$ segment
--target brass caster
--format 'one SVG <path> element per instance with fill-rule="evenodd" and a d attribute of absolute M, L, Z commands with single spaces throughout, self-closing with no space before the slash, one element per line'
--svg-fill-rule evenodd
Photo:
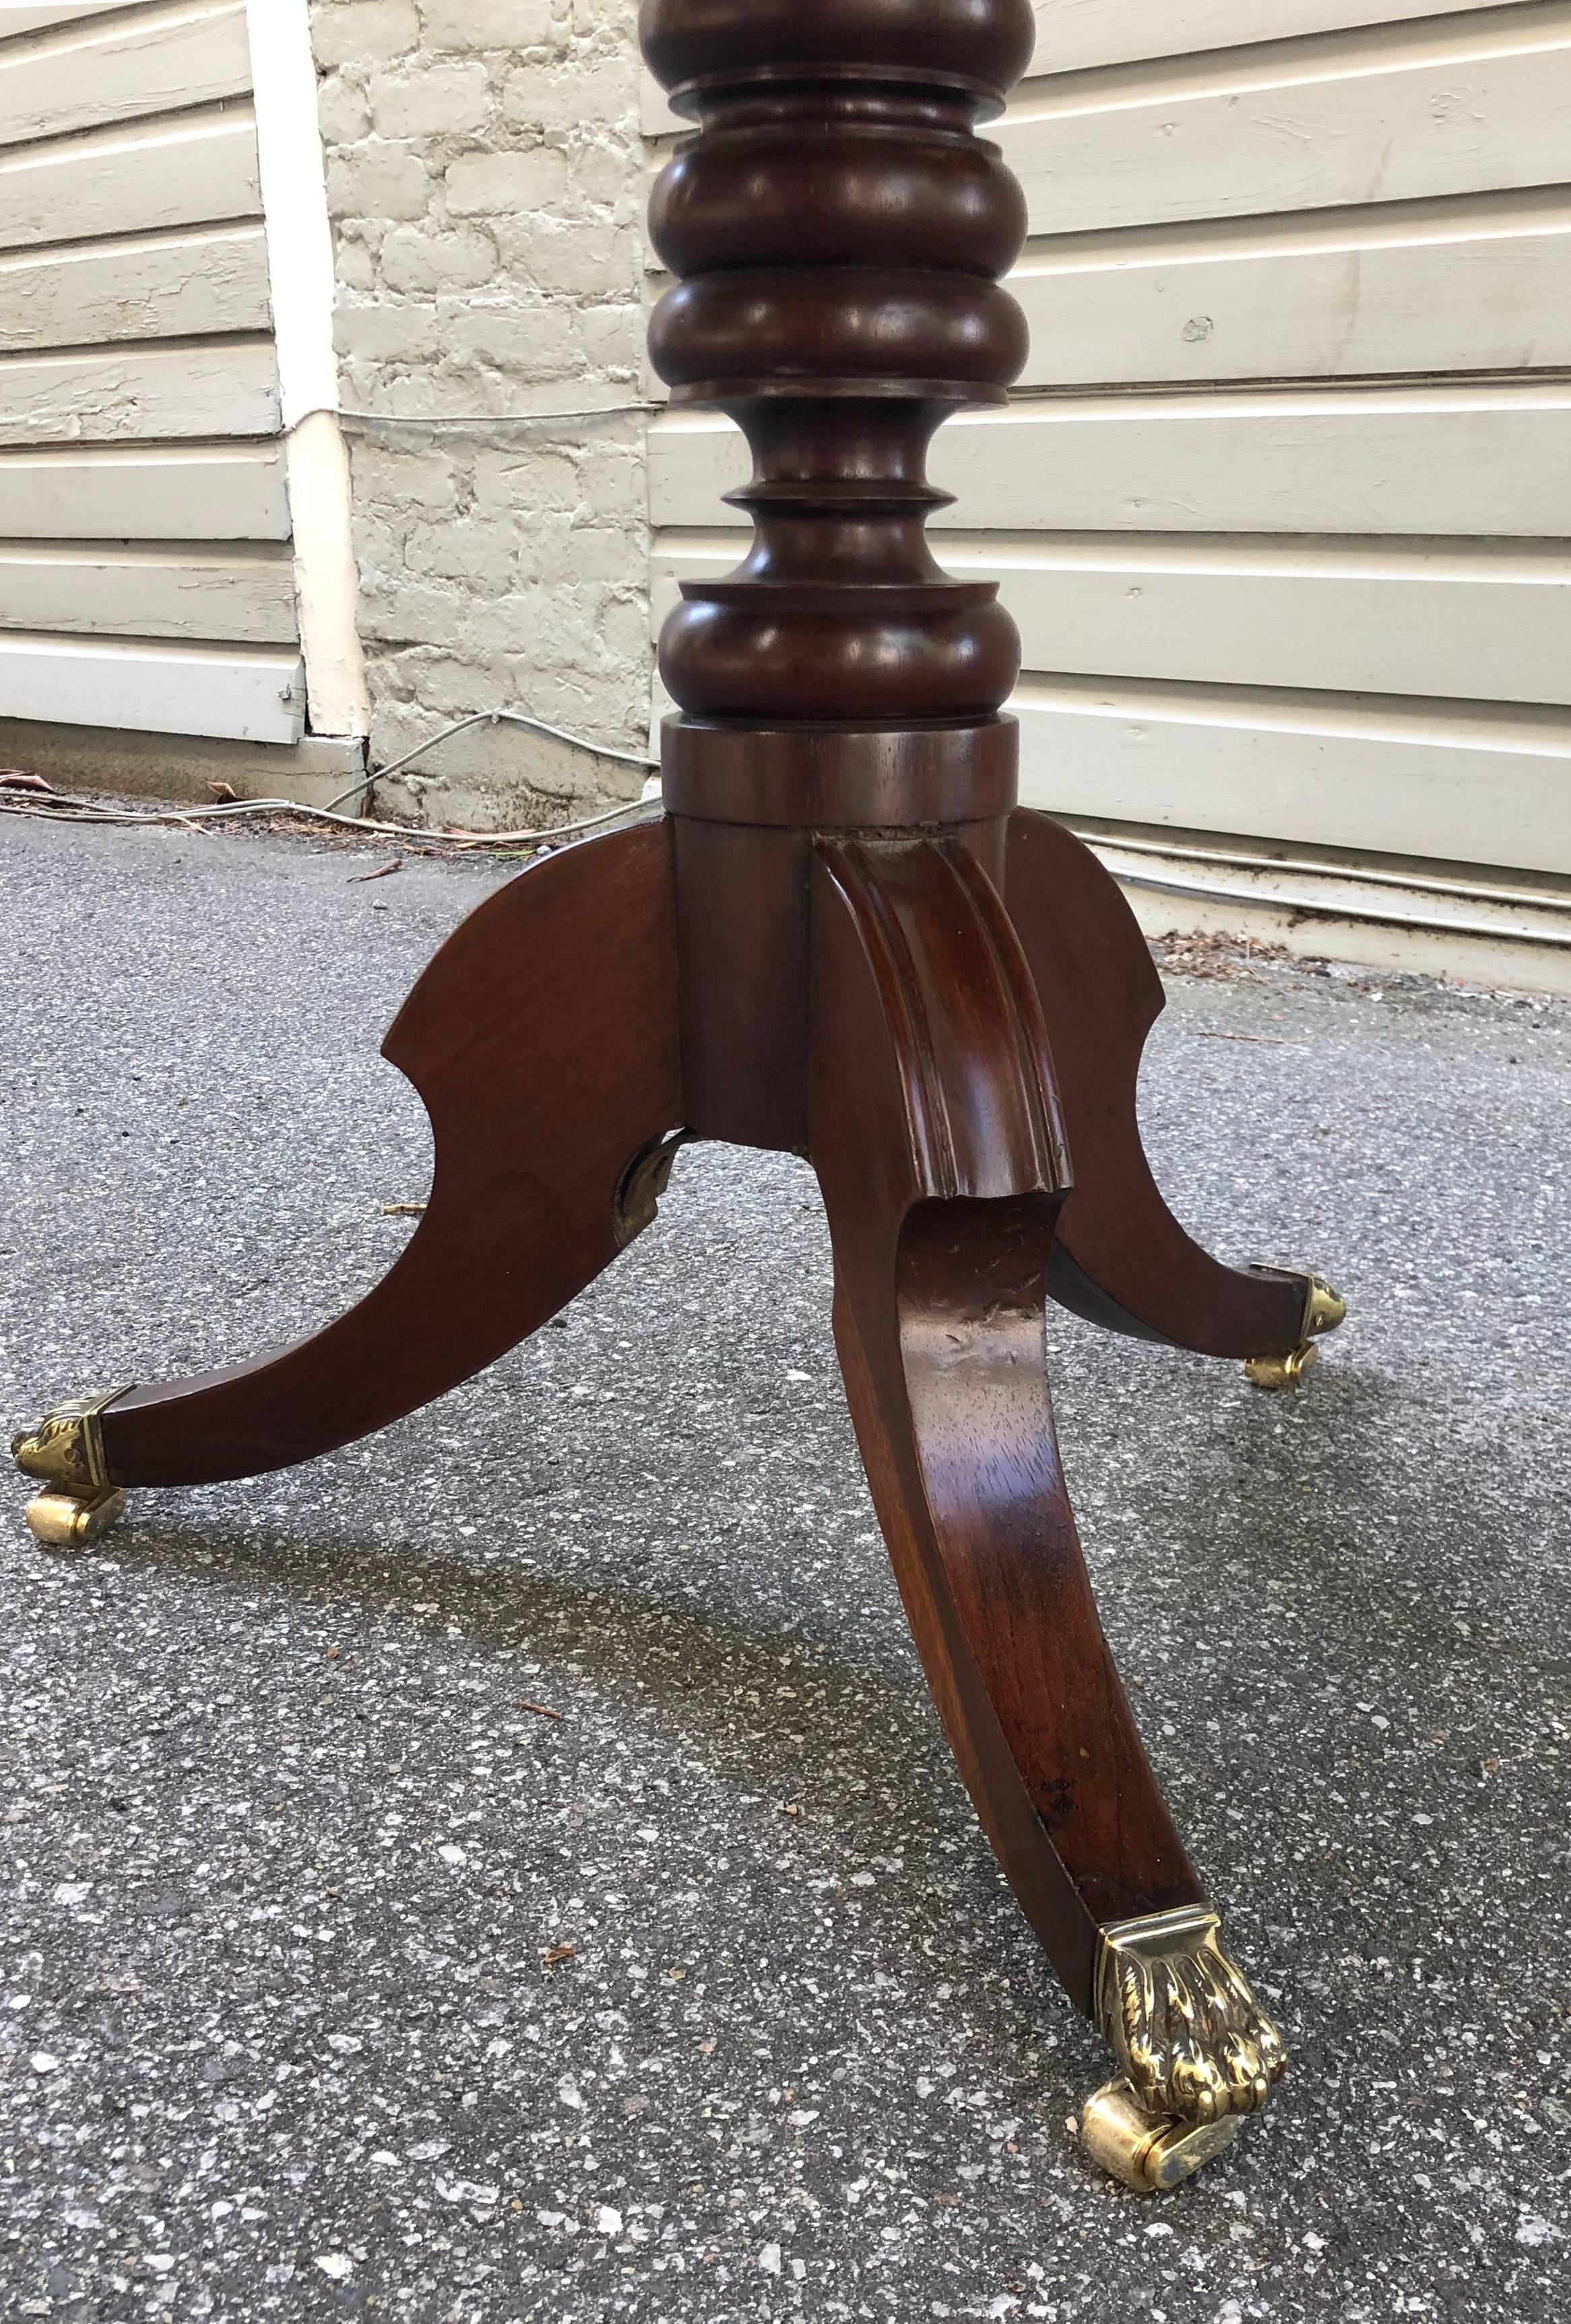
<path fill-rule="evenodd" d="M 615 1198 L 613 1225 L 617 1247 L 623 1250 L 655 1220 L 659 1201 L 667 1190 L 678 1151 L 688 1140 L 688 1132 L 680 1130 L 662 1134 L 637 1154 L 624 1173 Z"/>
<path fill-rule="evenodd" d="M 76 1549 L 101 1536 L 125 1508 L 125 1494 L 113 1483 L 104 1450 L 100 1415 L 127 1391 L 122 1388 L 94 1398 L 79 1399 L 60 1406 L 13 1440 L 12 1453 L 18 1469 L 46 1486 L 25 1506 L 24 1517 L 36 1540 L 49 1547 Z"/>
<path fill-rule="evenodd" d="M 102 1536 L 125 1511 L 126 1496 L 117 1488 L 89 1497 L 78 1496 L 58 1488 L 36 1494 L 24 1507 L 24 1518 L 35 1539 L 45 1547 L 70 1550 L 81 1548 Z"/>
<path fill-rule="evenodd" d="M 1230 2144 L 1243 2116 L 1261 2110 L 1287 2062 L 1281 2036 L 1221 1945 L 1218 1917 L 1207 1905 L 1196 1905 L 1114 1924 L 1101 1931 L 1096 1972 L 1095 2014 L 1122 2071 L 1086 2100 L 1080 2134 L 1088 2155 L 1124 2183 L 1143 2191 L 1169 2190 Z"/>
<path fill-rule="evenodd" d="M 1250 1271 L 1299 1283 L 1305 1287 L 1305 1306 L 1300 1343 L 1287 1353 L 1261 1355 L 1247 1359 L 1243 1367 L 1246 1379 L 1256 1387 L 1272 1393 L 1295 1388 L 1317 1361 L 1317 1340 L 1339 1327 L 1347 1313 L 1345 1299 L 1320 1277 L 1301 1271 L 1257 1266 Z"/>
<path fill-rule="evenodd" d="M 1246 1360 L 1243 1368 L 1245 1376 L 1251 1384 L 1268 1392 L 1279 1392 L 1295 1388 L 1318 1360 L 1319 1349 L 1312 1342 L 1300 1345 L 1284 1355 L 1258 1356 Z"/>
<path fill-rule="evenodd" d="M 1171 2191 L 1230 2144 L 1237 2134 L 1238 2117 L 1229 2116 L 1207 2126 L 1151 2113 L 1141 2107 L 1130 2083 L 1121 2076 L 1100 2088 L 1085 2103 L 1080 2124 L 1080 2140 L 1090 2159 L 1123 2183 L 1142 2193 Z"/>

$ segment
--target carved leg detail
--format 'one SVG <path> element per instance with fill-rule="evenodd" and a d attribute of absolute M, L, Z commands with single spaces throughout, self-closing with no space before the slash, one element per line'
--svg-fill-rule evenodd
<path fill-rule="evenodd" d="M 1135 1098 L 1141 1052 L 1164 1001 L 1161 983 L 1136 921 L 1113 878 L 1088 848 L 1049 817 L 1021 810 L 1010 818 L 1007 899 L 1040 999 L 1062 1099 L 1077 1185 L 1059 1223 L 1049 1289 L 1061 1304 L 1099 1323 L 1216 1356 L 1250 1360 L 1250 1377 L 1263 1387 L 1292 1387 L 1313 1361 L 1315 1337 L 1340 1323 L 1345 1308 L 1334 1292 L 1306 1273 L 1263 1268 L 1243 1272 L 1223 1266 L 1191 1239 L 1168 1208 L 1150 1169 L 1140 1139 Z"/>
<path fill-rule="evenodd" d="M 437 1157 L 430 1205 L 399 1261 L 359 1305 L 309 1340 L 223 1372 L 121 1392 L 83 1427 L 45 1424 L 13 1447 L 20 1464 L 70 1495 L 95 1451 L 104 1486 L 198 1483 L 262 1472 L 321 1453 L 391 1423 L 481 1370 L 543 1323 L 597 1274 L 650 1217 L 670 1155 L 664 1135 L 681 1121 L 671 881 L 667 830 L 648 825 L 573 847 L 520 875 L 463 923 L 421 976 L 391 1030 L 383 1053 L 413 1082 L 431 1117 Z"/>
<path fill-rule="evenodd" d="M 1151 1771 L 1099 1624 L 1058 1453 L 1045 1371 L 1044 1314 L 1052 1239 L 1067 1178 L 1052 1075 L 1031 982 L 994 890 L 957 844 L 917 841 L 821 844 L 814 905 L 811 1151 L 826 1195 L 836 1256 L 836 1330 L 854 1421 L 911 1628 L 961 1770 L 1003 1866 L 1072 1998 L 1114 2042 L 1140 2138 L 1141 2185 L 1172 2183 L 1228 2135 L 1215 2126 L 1260 2104 L 1281 2059 L 1259 2027 L 1218 2006 L 1219 1995 L 1247 1991 L 1223 1955 L 1204 1950 L 1216 1928 Z M 1107 1971 L 1132 1933 L 1155 1930 L 1168 1941 L 1143 2014 L 1128 1979 Z"/>

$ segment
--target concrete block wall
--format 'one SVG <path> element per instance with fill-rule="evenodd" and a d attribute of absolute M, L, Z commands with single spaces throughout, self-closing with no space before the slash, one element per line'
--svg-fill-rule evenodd
<path fill-rule="evenodd" d="M 634 0 L 312 0 L 311 19 L 337 279 L 336 326 L 344 405 L 399 416 L 504 415 L 636 401 L 642 393 L 643 176 Z M 651 692 L 644 421 L 634 416 L 535 429 L 375 430 L 349 425 L 359 615 L 373 699 L 373 764 L 387 763 L 450 720 L 502 705 L 626 751 L 644 748 Z M 640 771 L 499 726 L 476 730 L 424 760 L 404 800 L 437 819 L 513 827 L 636 793 Z"/>

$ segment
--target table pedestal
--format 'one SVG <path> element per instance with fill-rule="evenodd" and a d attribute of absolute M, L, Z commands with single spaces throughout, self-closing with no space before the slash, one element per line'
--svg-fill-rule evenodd
<path fill-rule="evenodd" d="M 1292 1385 L 1342 1304 L 1312 1276 L 1219 1265 L 1172 1218 L 1148 1169 L 1136 1129 L 1136 1077 L 1162 991 L 1132 914 L 1096 858 L 1058 824 L 1016 807 L 1016 729 L 999 711 L 1018 674 L 1018 639 L 991 586 L 947 580 L 928 550 L 927 443 L 954 409 L 1000 399 L 1026 352 L 1019 309 L 997 284 L 1025 230 L 1020 189 L 975 126 L 1026 65 L 1032 31 L 1022 0 L 646 0 L 642 32 L 654 70 L 702 125 L 662 176 L 652 211 L 655 245 L 679 281 L 653 318 L 652 352 L 678 403 L 719 406 L 742 422 L 753 449 L 752 553 L 729 580 L 688 586 L 661 641 L 664 678 L 683 711 L 664 733 L 665 817 L 570 848 L 524 872 L 458 928 L 418 982 L 384 1045 L 429 1108 L 437 1157 L 430 1205 L 398 1264 L 359 1305 L 306 1342 L 233 1370 L 63 1406 L 14 1448 L 47 1489 L 32 1505 L 40 1538 L 69 1545 L 110 1521 L 127 1486 L 199 1484 L 300 1462 L 384 1425 L 467 1379 L 550 1319 L 649 1223 L 681 1141 L 711 1138 L 806 1155 L 818 1174 L 833 1236 L 836 1339 L 859 1443 L 901 1594 L 937 1706 L 988 1838 L 1071 1999 L 1103 2028 L 1120 2071 L 1085 2112 L 1086 2148 L 1135 2186 L 1170 2186 L 1217 2150 L 1282 2070 L 1282 2043 L 1233 1963 L 1152 1775 L 1099 1624 L 1058 1458 L 1046 1372 L 1043 1307 L 1049 1297 L 1112 1329 L 1247 1363 L 1261 1386 Z"/>

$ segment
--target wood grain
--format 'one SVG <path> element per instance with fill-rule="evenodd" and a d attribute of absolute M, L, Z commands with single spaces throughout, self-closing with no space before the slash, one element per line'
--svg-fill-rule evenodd
<path fill-rule="evenodd" d="M 135 1388 L 105 1416 L 105 1443 L 112 1474 L 122 1484 L 188 1484 L 250 1474 L 302 1461 L 388 1424 L 481 1370 L 547 1320 L 617 1255 L 616 1190 L 635 1155 L 681 1120 L 672 893 L 668 833 L 657 824 L 590 841 L 528 869 L 469 917 L 437 955 L 395 1020 L 383 1052 L 416 1086 L 431 1117 L 437 1156 L 430 1206 L 398 1263 L 356 1308 L 295 1348 L 194 1380 Z"/>

